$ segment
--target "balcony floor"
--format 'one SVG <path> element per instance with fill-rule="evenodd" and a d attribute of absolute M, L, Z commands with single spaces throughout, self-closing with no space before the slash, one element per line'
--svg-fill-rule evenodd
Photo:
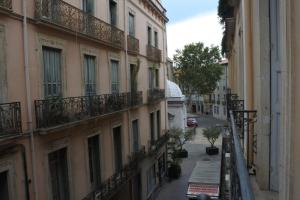
<path fill-rule="evenodd" d="M 260 190 L 260 189 L 255 179 L 255 176 L 250 176 L 250 179 L 253 191 L 255 196 L 255 200 L 278 200 L 278 193 L 276 192 Z"/>

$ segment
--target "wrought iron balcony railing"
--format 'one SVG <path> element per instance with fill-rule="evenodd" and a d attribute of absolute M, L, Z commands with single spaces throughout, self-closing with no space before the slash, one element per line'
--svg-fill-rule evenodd
<path fill-rule="evenodd" d="M 61 98 L 55 98 L 43 100 L 35 100 L 35 107 L 37 128 L 47 128 L 68 123 L 91 118 L 92 117 L 100 116 L 117 112 L 127 109 L 131 106 L 137 106 L 141 101 L 142 92 L 139 92 L 134 95 L 131 93 L 123 93 L 109 94 L 89 96 L 73 97 Z"/>
<path fill-rule="evenodd" d="M 35 0 L 35 12 L 36 18 L 42 22 L 46 22 L 56 26 L 60 29 L 63 29 L 70 32 L 80 36 L 80 35 L 89 37 L 103 44 L 116 48 L 123 49 L 124 47 L 124 32 L 121 30 L 91 15 L 86 13 L 79 9 L 61 0 Z"/>
<path fill-rule="evenodd" d="M 166 90 L 162 89 L 152 88 L 154 89 L 149 89 L 148 92 L 148 103 L 151 104 L 155 103 L 165 98 L 165 91 Z"/>
<path fill-rule="evenodd" d="M 136 173 L 137 163 L 135 162 L 130 162 L 129 164 L 124 167 L 121 171 L 116 173 L 100 185 L 100 187 L 93 191 L 84 198 L 83 200 L 108 200 L 112 198 L 115 194 L 129 182 Z"/>
<path fill-rule="evenodd" d="M 135 107 L 133 106 L 138 106 L 143 104 L 143 96 L 142 91 L 138 91 L 134 92 L 131 92 L 130 95 L 130 106 Z"/>
<path fill-rule="evenodd" d="M 161 50 L 151 45 L 147 45 L 147 57 L 150 61 L 157 62 L 161 62 L 162 59 Z"/>
<path fill-rule="evenodd" d="M 21 107 L 20 102 L 13 102 L 11 103 L 4 103 L 0 104 L 0 137 L 9 136 L 13 134 L 18 134 L 22 132 L 21 113 Z"/>
<path fill-rule="evenodd" d="M 128 35 L 127 38 L 127 49 L 129 53 L 134 54 L 139 54 L 139 40 L 134 37 L 130 35 Z"/>
<path fill-rule="evenodd" d="M 155 155 L 159 150 L 160 149 L 167 143 L 169 139 L 169 135 L 167 131 L 166 133 L 161 136 L 156 140 L 152 140 L 151 142 L 151 139 L 148 143 L 148 154 L 151 155 Z"/>
<path fill-rule="evenodd" d="M 133 162 L 139 162 L 145 158 L 146 156 L 146 151 L 145 146 L 141 146 L 139 150 L 134 152 L 133 151 L 130 157 L 130 160 Z"/>
<path fill-rule="evenodd" d="M 0 8 L 3 9 L 8 10 L 12 10 L 12 0 L 0 0 Z"/>

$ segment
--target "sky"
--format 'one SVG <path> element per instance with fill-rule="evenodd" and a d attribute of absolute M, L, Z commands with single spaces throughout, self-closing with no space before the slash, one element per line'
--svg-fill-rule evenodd
<path fill-rule="evenodd" d="M 172 59 L 175 53 L 176 49 L 183 49 L 184 45 L 195 42 L 203 42 L 207 46 L 216 45 L 220 46 L 223 31 L 218 19 L 217 12 L 218 0 L 162 0 L 162 4 L 167 10 L 167 16 L 169 19 L 167 26 L 168 50 L 168 56 Z"/>

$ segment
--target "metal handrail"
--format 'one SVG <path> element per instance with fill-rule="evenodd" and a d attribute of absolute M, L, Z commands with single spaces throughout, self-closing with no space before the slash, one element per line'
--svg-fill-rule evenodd
<path fill-rule="evenodd" d="M 237 173 L 239 184 L 240 193 L 242 200 L 254 200 L 254 196 L 253 192 L 251 188 L 250 180 L 247 168 L 246 163 L 242 149 L 239 137 L 237 133 L 234 117 L 233 111 L 230 111 L 230 116 L 232 129 L 232 133 L 234 148 L 234 154 Z"/>

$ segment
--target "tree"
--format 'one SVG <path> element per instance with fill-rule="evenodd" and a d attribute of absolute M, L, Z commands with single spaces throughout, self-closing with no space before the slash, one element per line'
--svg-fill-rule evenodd
<path fill-rule="evenodd" d="M 183 50 L 177 50 L 174 59 L 175 66 L 178 68 L 176 70 L 179 83 L 181 86 L 183 91 L 190 99 L 193 94 L 201 95 L 210 94 L 214 91 L 217 85 L 217 81 L 219 81 L 223 72 L 223 70 L 219 63 L 221 59 L 219 48 L 215 46 L 205 47 L 204 44 L 199 42 L 186 45 Z"/>
<path fill-rule="evenodd" d="M 183 145 L 188 141 L 192 139 L 195 134 L 193 130 L 192 132 L 191 130 L 185 131 L 179 128 L 171 128 L 169 131 L 170 138 L 171 142 L 168 144 L 172 144 L 173 148 L 173 151 L 182 151 L 183 149 Z"/>
<path fill-rule="evenodd" d="M 204 137 L 207 138 L 208 141 L 211 145 L 211 147 L 214 147 L 214 145 L 219 136 L 221 132 L 221 130 L 219 128 L 215 127 L 214 128 L 210 128 L 204 129 L 203 134 Z"/>

